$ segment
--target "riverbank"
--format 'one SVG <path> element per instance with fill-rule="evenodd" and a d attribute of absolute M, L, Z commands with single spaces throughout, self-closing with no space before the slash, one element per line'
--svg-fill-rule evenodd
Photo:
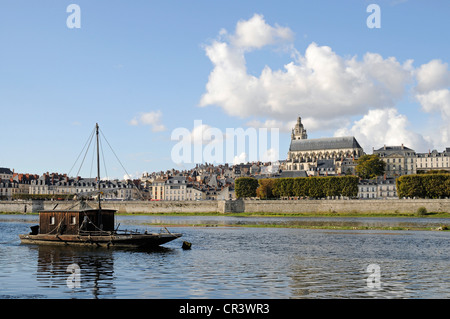
<path fill-rule="evenodd" d="M 374 226 L 344 226 L 322 225 L 291 225 L 269 224 L 234 224 L 230 225 L 208 224 L 178 224 L 156 223 L 143 223 L 143 225 L 157 227 L 226 227 L 239 227 L 262 228 L 286 228 L 307 229 L 330 230 L 374 230 L 397 231 L 450 231 L 449 226 L 445 225 L 440 226 L 436 227 L 423 227 L 409 226 L 405 227 L 397 226 L 382 226 L 378 227 Z"/>
<path fill-rule="evenodd" d="M 408 199 L 386 200 L 339 199 L 315 200 L 305 199 L 303 200 L 256 200 L 178 201 L 132 201 L 114 202 L 106 201 L 102 203 L 102 208 L 114 209 L 121 213 L 147 213 L 151 214 L 172 213 L 195 213 L 200 214 L 204 213 L 231 214 L 237 213 L 254 214 L 274 214 L 281 216 L 288 214 L 315 214 L 332 216 L 347 215 L 351 214 L 358 215 L 367 214 L 373 217 L 380 214 L 387 215 L 415 214 L 420 208 L 427 212 L 446 213 L 450 214 L 450 199 Z M 17 212 L 22 213 L 37 212 L 41 210 L 67 209 L 74 208 L 74 202 L 70 201 L 0 201 L 0 212 Z"/>
<path fill-rule="evenodd" d="M 208 213 L 117 213 L 117 223 L 130 219 L 137 221 L 139 225 L 147 227 L 193 227 L 219 227 L 278 228 L 316 229 L 327 230 L 350 230 L 405 231 L 450 231 L 450 213 L 430 212 L 420 216 L 413 214 L 395 214 L 381 213 L 375 214 L 352 212 L 342 212 L 337 214 L 321 213 L 296 214 L 290 213 L 243 213 L 223 214 L 215 212 Z M 15 213 L 7 212 L 0 215 L 16 215 L 20 217 L 38 219 L 38 213 Z M 8 220 L 11 218 L 4 216 Z"/>
<path fill-rule="evenodd" d="M 450 218 L 450 213 L 444 212 L 427 212 L 419 216 L 417 212 L 406 212 L 402 213 L 398 212 L 365 212 L 351 211 L 349 212 L 321 212 L 299 213 L 280 213 L 274 212 L 232 213 L 222 214 L 224 213 L 210 212 L 201 213 L 191 212 L 193 213 L 185 212 L 153 213 L 117 213 L 117 215 L 137 215 L 160 216 L 218 216 L 241 217 L 377 217 L 409 218 L 413 217 L 422 218 Z"/>
<path fill-rule="evenodd" d="M 340 214 L 340 216 L 334 216 L 314 214 L 283 214 L 282 216 L 279 214 L 229 214 L 225 215 L 209 214 L 187 214 L 174 213 L 170 214 L 119 214 L 125 218 L 135 216 L 141 220 L 141 225 L 156 227 L 222 227 L 279 228 L 315 229 L 328 230 L 372 230 L 395 231 L 405 230 L 428 231 L 448 231 L 450 228 L 450 217 L 448 213 L 431 213 L 428 215 L 418 217 L 404 214 L 402 216 L 381 214 L 377 216 L 345 214 Z"/>

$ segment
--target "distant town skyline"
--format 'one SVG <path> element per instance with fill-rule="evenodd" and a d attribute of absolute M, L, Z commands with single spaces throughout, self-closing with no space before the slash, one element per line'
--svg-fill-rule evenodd
<path fill-rule="evenodd" d="M 240 2 L 199 0 L 192 3 L 181 1 L 60 1 L 47 1 L 3 1 L 0 5 L 0 37 L 3 49 L 0 53 L 0 106 L 1 112 L 0 167 L 7 167 L 21 173 L 40 174 L 47 172 L 68 173 L 97 121 L 130 177 L 138 178 L 142 173 L 195 167 L 195 163 L 174 163 L 171 153 L 177 142 L 171 136 L 175 129 L 184 128 L 194 137 L 199 128 L 194 125 L 200 120 L 205 130 L 216 128 L 223 133 L 228 128 L 279 129 L 279 159 L 287 159 L 291 131 L 300 115 L 308 133 L 308 138 L 354 136 L 367 154 L 386 145 L 404 145 L 421 153 L 435 149 L 440 152 L 450 146 L 450 45 L 445 36 L 450 29 L 448 1 L 350 1 L 344 5 L 335 1 L 246 1 Z M 109 176 L 122 179 L 125 174 L 113 154 L 105 152 Z M 253 160 L 237 150 L 235 156 L 244 162 Z M 213 142 L 202 136 L 198 139 L 204 148 Z M 374 16 L 369 4 L 378 5 L 380 15 Z M 379 28 L 370 24 L 370 19 L 378 19 Z"/>

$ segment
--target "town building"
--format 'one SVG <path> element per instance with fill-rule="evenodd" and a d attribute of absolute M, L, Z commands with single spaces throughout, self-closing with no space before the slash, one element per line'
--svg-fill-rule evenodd
<path fill-rule="evenodd" d="M 56 173 L 49 174 L 47 173 L 30 182 L 29 190 L 29 194 L 34 195 L 74 195 L 91 197 L 93 192 L 97 191 L 98 187 L 97 178 L 84 178 L 78 177 L 74 178 L 70 178 L 66 175 L 54 174 Z M 136 186 L 131 181 L 107 180 L 100 180 L 100 189 L 103 193 L 103 198 L 106 200 L 125 200 L 140 199 L 140 192 Z"/>
<path fill-rule="evenodd" d="M 187 182 L 186 177 L 182 176 L 176 176 L 166 179 L 164 185 L 164 200 L 185 200 L 186 198 Z"/>
<path fill-rule="evenodd" d="M 342 168 L 347 170 L 349 159 L 355 160 L 365 153 L 357 141 L 354 136 L 324 138 L 308 139 L 306 130 L 301 122 L 301 118 L 299 117 L 295 126 L 292 131 L 291 137 L 291 141 L 286 161 L 284 163 L 284 170 L 292 171 L 303 170 L 308 172 L 308 175 L 326 175 L 347 173 Z M 343 165 L 345 162 L 347 166 Z"/>
<path fill-rule="evenodd" d="M 378 155 L 386 164 L 385 169 L 385 173 L 387 177 L 396 177 L 404 175 L 412 174 L 416 174 L 416 155 L 415 151 L 403 145 L 397 146 L 388 146 L 384 145 L 381 149 L 373 150 L 373 154 Z"/>
<path fill-rule="evenodd" d="M 13 176 L 13 171 L 12 171 L 8 168 L 0 167 L 0 180 L 10 180 Z"/>
<path fill-rule="evenodd" d="M 186 192 L 185 199 L 189 201 L 204 200 L 206 199 L 206 193 L 199 189 L 193 186 L 195 185 L 191 184 L 187 184 L 186 188 Z"/>
<path fill-rule="evenodd" d="M 358 185 L 358 199 L 398 199 L 396 187 L 396 179 L 392 177 L 390 178 L 381 177 L 377 177 L 377 178 L 365 180 L 361 180 Z"/>
<path fill-rule="evenodd" d="M 441 170 L 450 171 L 450 148 L 446 148 L 443 152 L 439 152 L 436 150 L 426 153 L 417 153 L 416 158 L 416 167 L 418 173 L 422 172 L 426 172 L 432 170 Z"/>
<path fill-rule="evenodd" d="M 3 179 L 1 180 L 0 181 L 0 200 L 12 200 L 14 195 L 14 194 L 18 193 L 19 189 L 19 186 L 18 182 L 10 180 Z"/>

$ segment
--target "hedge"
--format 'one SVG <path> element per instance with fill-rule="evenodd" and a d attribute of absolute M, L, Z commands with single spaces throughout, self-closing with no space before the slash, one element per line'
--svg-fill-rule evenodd
<path fill-rule="evenodd" d="M 396 182 L 397 192 L 399 198 L 433 198 L 431 199 L 450 197 L 450 174 L 417 174 L 413 175 L 405 175 L 398 178 Z"/>
<path fill-rule="evenodd" d="M 237 198 L 256 197 L 256 191 L 258 187 L 258 182 L 255 178 L 247 177 L 240 177 L 242 178 L 237 178 L 235 181 L 235 193 Z"/>
<path fill-rule="evenodd" d="M 337 197 L 341 196 L 353 198 L 358 196 L 358 184 L 359 178 L 356 176 L 329 176 L 327 177 L 304 177 L 290 178 L 260 179 L 259 182 L 259 187 L 257 191 L 257 196 L 262 199 L 278 198 L 283 197 L 301 197 L 316 198 Z"/>

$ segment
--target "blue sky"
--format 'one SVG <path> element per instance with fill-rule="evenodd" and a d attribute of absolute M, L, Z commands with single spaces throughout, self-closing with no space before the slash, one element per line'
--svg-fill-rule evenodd
<path fill-rule="evenodd" d="M 170 153 L 177 142 L 171 139 L 171 133 L 178 128 L 194 129 L 194 120 L 225 132 L 227 128 L 279 128 L 279 159 L 285 159 L 289 145 L 289 131 L 297 117 L 301 115 L 310 138 L 354 134 L 367 153 L 386 144 L 405 144 L 419 152 L 450 147 L 450 73 L 448 68 L 450 45 L 448 41 L 450 2 L 446 1 L 262 1 L 126 1 L 122 0 L 108 1 L 38 1 L 2 0 L 0 4 L 0 106 L 1 114 L 0 167 L 14 168 L 16 172 L 40 174 L 47 172 L 68 173 L 97 122 L 129 174 L 135 177 L 144 172 L 193 167 L 195 163 L 174 163 Z M 108 176 L 123 178 L 124 171 L 104 144 Z M 368 28 L 366 7 L 373 2 L 380 7 L 381 28 Z M 65 9 L 72 3 L 80 6 L 81 28 L 68 28 L 66 21 L 70 14 Z M 89 164 L 82 176 L 91 175 Z"/>

